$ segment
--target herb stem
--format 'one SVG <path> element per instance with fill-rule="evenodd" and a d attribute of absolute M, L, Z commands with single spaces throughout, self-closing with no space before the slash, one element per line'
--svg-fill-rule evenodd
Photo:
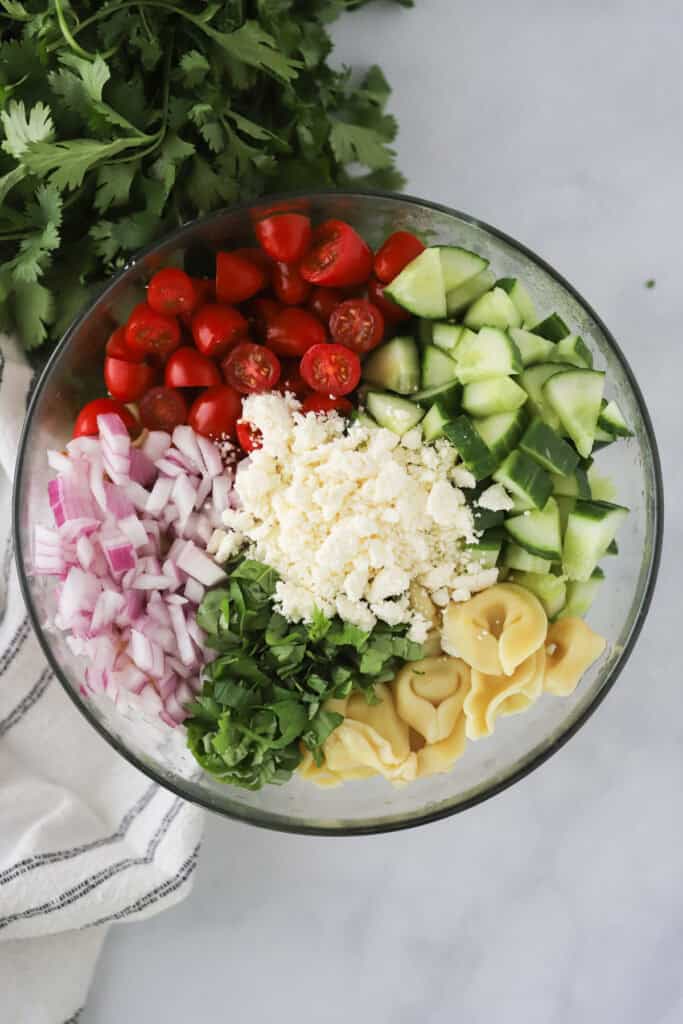
<path fill-rule="evenodd" d="M 93 60 L 95 56 L 80 46 L 74 37 L 68 25 L 62 4 L 62 0 L 54 0 L 58 24 L 64 39 L 72 50 L 81 57 L 87 60 Z M 76 26 L 76 33 L 80 30 L 79 26 Z"/>

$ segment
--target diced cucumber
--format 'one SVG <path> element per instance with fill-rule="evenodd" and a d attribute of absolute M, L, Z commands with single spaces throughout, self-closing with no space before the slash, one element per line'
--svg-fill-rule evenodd
<path fill-rule="evenodd" d="M 519 450 L 515 450 L 509 454 L 493 475 L 495 481 L 501 483 L 512 496 L 519 498 L 523 508 L 533 508 L 541 510 L 545 507 L 552 492 L 552 484 L 549 474 L 527 455 Z"/>
<path fill-rule="evenodd" d="M 593 604 L 604 581 L 604 574 L 600 568 L 596 568 L 588 580 L 584 581 L 568 581 L 566 588 L 566 603 L 557 618 L 569 617 L 582 617 L 586 615 Z"/>
<path fill-rule="evenodd" d="M 366 398 L 367 409 L 378 425 L 392 431 L 401 436 L 421 421 L 424 415 L 424 410 L 413 402 L 392 394 L 377 392 L 369 392 Z"/>
<path fill-rule="evenodd" d="M 561 426 L 560 419 L 544 396 L 543 387 L 548 379 L 570 367 L 555 363 L 539 363 L 525 369 L 519 377 L 519 383 L 526 390 L 529 397 L 528 403 L 530 412 L 544 421 L 553 429 L 557 431 Z"/>
<path fill-rule="evenodd" d="M 435 325 L 434 321 L 422 319 L 415 320 L 415 335 L 417 342 L 421 345 L 433 344 L 433 329 Z"/>
<path fill-rule="evenodd" d="M 523 587 L 535 595 L 541 602 L 548 617 L 552 619 L 560 613 L 566 604 L 567 586 L 564 580 L 551 574 L 543 574 L 528 572 L 514 572 L 510 574 L 509 580 Z"/>
<path fill-rule="evenodd" d="M 598 474 L 595 467 L 591 467 L 587 475 L 590 494 L 580 495 L 587 498 L 591 497 L 595 500 L 606 501 L 613 501 L 617 493 L 617 489 L 614 483 L 610 477 Z"/>
<path fill-rule="evenodd" d="M 581 337 L 575 334 L 570 334 L 557 342 L 549 359 L 557 362 L 569 364 L 581 368 L 593 369 L 593 358 L 592 354 Z"/>
<path fill-rule="evenodd" d="M 504 532 L 499 529 L 492 529 L 483 534 L 477 543 L 467 544 L 465 549 L 471 552 L 475 560 L 481 565 L 482 569 L 487 569 L 494 568 L 497 564 L 500 554 L 504 538 Z"/>
<path fill-rule="evenodd" d="M 444 428 L 452 418 L 451 414 L 438 400 L 429 409 L 422 421 L 422 431 L 425 442 L 432 442 L 444 436 Z"/>
<path fill-rule="evenodd" d="M 571 333 L 568 327 L 558 314 L 553 313 L 529 329 L 533 332 L 553 342 L 558 342 Z"/>
<path fill-rule="evenodd" d="M 589 499 L 593 496 L 588 476 L 585 469 L 579 465 L 572 474 L 562 476 L 555 474 L 552 475 L 553 493 L 556 495 L 585 499 Z"/>
<path fill-rule="evenodd" d="M 549 378 L 543 386 L 543 396 L 557 415 L 563 428 L 574 442 L 579 453 L 584 457 L 589 456 L 593 446 L 604 386 L 605 372 L 585 369 L 575 369 L 568 371 L 564 371 Z"/>
<path fill-rule="evenodd" d="M 464 248 L 453 246 L 440 246 L 438 249 L 441 259 L 444 285 L 446 292 L 451 291 L 485 270 L 489 264 L 488 260 Z"/>
<path fill-rule="evenodd" d="M 562 541 L 559 508 L 554 498 L 550 497 L 543 508 L 525 512 L 520 515 L 505 519 L 505 528 L 516 543 L 532 554 L 549 561 L 559 561 L 562 557 Z"/>
<path fill-rule="evenodd" d="M 392 339 L 370 353 L 363 365 L 362 375 L 364 380 L 374 387 L 383 388 L 402 394 L 409 394 L 417 391 L 420 385 L 420 366 L 418 346 L 412 337 L 400 336 Z"/>
<path fill-rule="evenodd" d="M 530 572 L 538 574 L 546 574 L 551 572 L 551 563 L 550 561 L 531 554 L 526 550 L 510 540 L 506 545 L 502 558 L 503 565 L 511 569 L 523 572 Z"/>
<path fill-rule="evenodd" d="M 443 319 L 446 315 L 446 295 L 439 248 L 432 247 L 426 249 L 410 262 L 384 290 L 385 294 L 392 300 L 418 317 L 430 319 Z"/>
<path fill-rule="evenodd" d="M 351 418 L 352 422 L 357 423 L 367 428 L 377 428 L 378 424 L 367 412 L 361 409 L 357 409 L 352 412 Z"/>
<path fill-rule="evenodd" d="M 598 451 L 607 447 L 615 442 L 616 438 L 614 435 L 611 435 L 597 424 L 595 434 L 594 451 Z"/>
<path fill-rule="evenodd" d="M 494 287 L 492 290 L 481 296 L 470 306 L 464 319 L 465 326 L 475 330 L 485 327 L 495 327 L 503 329 L 521 326 L 522 319 L 519 312 L 510 297 L 502 288 Z"/>
<path fill-rule="evenodd" d="M 578 501 L 569 515 L 564 540 L 563 567 L 570 580 L 585 581 L 589 580 L 600 559 L 614 538 L 619 527 L 628 515 L 628 509 L 605 502 Z"/>
<path fill-rule="evenodd" d="M 463 333 L 458 346 L 457 357 L 458 376 L 463 384 L 496 376 L 504 376 L 520 373 L 523 368 L 519 352 L 513 340 L 505 330 L 492 327 L 484 327 L 477 333 Z"/>
<path fill-rule="evenodd" d="M 579 457 L 574 449 L 568 444 L 551 428 L 540 419 L 535 418 L 529 426 L 520 441 L 520 448 L 546 469 L 555 474 L 566 475 L 574 472 L 579 463 Z"/>
<path fill-rule="evenodd" d="M 562 537 L 564 537 L 570 512 L 574 509 L 576 502 L 576 498 L 563 495 L 555 495 L 555 499 L 557 502 L 560 514 L 560 522 Z"/>
<path fill-rule="evenodd" d="M 485 417 L 501 413 L 514 411 L 524 405 L 527 399 L 527 393 L 510 377 L 495 377 L 466 384 L 463 391 L 462 405 L 467 412 L 476 417 Z"/>
<path fill-rule="evenodd" d="M 554 343 L 523 328 L 510 328 L 509 332 L 518 347 L 524 366 L 553 361 L 553 354 L 556 347 Z"/>
<path fill-rule="evenodd" d="M 485 269 L 475 276 L 447 293 L 446 298 L 447 313 L 450 317 L 459 314 L 482 295 L 490 290 L 494 284 L 495 277 L 491 269 Z"/>
<path fill-rule="evenodd" d="M 504 413 L 475 420 L 475 427 L 487 446 L 493 453 L 499 461 L 509 454 L 516 446 L 521 437 L 527 422 L 527 416 L 524 406 L 514 412 Z"/>
<path fill-rule="evenodd" d="M 478 480 L 490 475 L 497 464 L 496 458 L 488 448 L 477 431 L 472 421 L 468 416 L 461 415 L 446 425 L 443 433 L 456 448 L 464 465 L 474 476 Z"/>
<path fill-rule="evenodd" d="M 455 382 L 457 377 L 457 367 L 455 361 L 439 348 L 434 345 L 427 345 L 422 349 L 421 372 L 421 389 L 423 390 Z"/>
<path fill-rule="evenodd" d="M 431 343 L 454 358 L 458 343 L 464 330 L 462 326 L 446 323 L 433 323 Z"/>
<path fill-rule="evenodd" d="M 451 418 L 461 410 L 462 386 L 459 382 L 451 382 L 435 387 L 420 390 L 410 396 L 412 401 L 416 402 L 427 410 L 438 400 L 444 409 L 450 414 Z"/>
<path fill-rule="evenodd" d="M 616 539 L 613 539 L 605 550 L 605 554 L 611 556 L 615 556 L 619 554 L 619 548 Z"/>
<path fill-rule="evenodd" d="M 472 508 L 472 513 L 475 532 L 480 533 L 494 527 L 502 526 L 504 519 L 504 512 L 484 509 L 475 504 Z"/>
<path fill-rule="evenodd" d="M 598 427 L 600 428 L 612 437 L 632 437 L 633 433 L 628 426 L 616 402 L 613 400 L 607 403 L 603 403 L 598 419 Z"/>
<path fill-rule="evenodd" d="M 527 290 L 520 280 L 516 278 L 503 278 L 496 282 L 496 287 L 500 287 L 507 293 L 520 314 L 523 323 L 528 324 L 536 323 L 537 317 L 535 306 Z"/>

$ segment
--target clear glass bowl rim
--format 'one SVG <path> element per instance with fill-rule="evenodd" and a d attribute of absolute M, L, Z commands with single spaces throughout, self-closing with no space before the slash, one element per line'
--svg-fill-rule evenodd
<path fill-rule="evenodd" d="M 381 190 L 357 189 L 350 191 L 324 188 L 269 194 L 247 202 L 238 203 L 184 223 L 172 232 L 141 250 L 118 272 L 71 324 L 49 358 L 31 394 L 20 438 L 13 487 L 12 510 L 12 536 L 19 582 L 31 625 L 50 666 L 68 696 L 93 728 L 125 759 L 154 782 L 178 796 L 222 816 L 268 830 L 308 835 L 331 836 L 369 835 L 412 828 L 449 817 L 487 800 L 515 784 L 539 767 L 562 747 L 590 718 L 611 690 L 630 657 L 650 608 L 660 565 L 663 537 L 664 511 L 663 480 L 660 457 L 652 423 L 641 389 L 618 343 L 599 315 L 577 290 L 550 264 L 523 243 L 488 223 L 454 208 L 415 196 Z M 179 243 L 197 228 L 226 214 L 244 212 L 273 203 L 305 199 L 315 201 L 329 196 L 344 199 L 373 198 L 413 204 L 461 219 L 520 251 L 552 277 L 581 305 L 597 324 L 621 365 L 635 396 L 647 439 L 655 483 L 653 544 L 648 576 L 632 632 L 619 660 L 590 704 L 546 747 L 503 779 L 493 783 L 485 790 L 453 806 L 417 814 L 408 819 L 378 824 L 360 824 L 332 830 L 308 824 L 271 822 L 264 818 L 257 820 L 235 811 L 218 808 L 201 798 L 190 797 L 182 788 L 166 780 L 112 737 L 79 698 L 62 674 L 59 664 L 53 654 L 34 607 L 25 571 L 19 524 L 19 502 L 23 460 L 33 414 L 43 389 L 61 353 L 93 309 L 135 265 L 169 244 Z"/>

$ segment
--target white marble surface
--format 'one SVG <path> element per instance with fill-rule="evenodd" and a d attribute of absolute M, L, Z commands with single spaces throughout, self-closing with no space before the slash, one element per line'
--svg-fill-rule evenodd
<path fill-rule="evenodd" d="M 82 1024 L 221 1019 L 236 1021 L 356 1021 L 486 1024 L 678 1024 L 683 1018 L 683 855 L 683 826 L 679 809 L 683 762 L 680 661 L 680 591 L 683 485 L 679 461 L 683 362 L 681 275 L 683 122 L 680 58 L 683 18 L 680 0 L 487 0 L 419 0 L 412 13 L 380 4 L 346 20 L 338 32 L 339 56 L 357 65 L 380 61 L 395 87 L 394 108 L 402 127 L 398 148 L 411 192 L 467 210 L 519 237 L 557 266 L 599 310 L 622 344 L 650 402 L 664 461 L 669 513 L 663 570 L 651 615 L 630 664 L 606 703 L 577 736 L 540 771 L 483 806 L 439 824 L 390 836 L 336 840 L 277 835 L 211 818 L 193 896 L 181 907 L 145 924 L 123 926 L 111 934 Z"/>

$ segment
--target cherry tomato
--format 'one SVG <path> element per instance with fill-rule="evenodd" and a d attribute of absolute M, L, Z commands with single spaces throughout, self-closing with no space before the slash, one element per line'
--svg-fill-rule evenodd
<path fill-rule="evenodd" d="M 268 255 L 259 247 L 243 247 L 232 250 L 232 254 L 246 259 L 255 264 L 269 277 L 272 269 L 272 262 Z"/>
<path fill-rule="evenodd" d="M 273 288 L 278 299 L 286 305 L 299 305 L 305 302 L 311 290 L 311 285 L 300 276 L 297 264 L 280 262 L 275 264 L 273 275 Z"/>
<path fill-rule="evenodd" d="M 228 384 L 242 394 L 272 390 L 279 380 L 281 369 L 277 356 L 265 346 L 248 342 L 237 344 L 222 363 L 223 374 Z"/>
<path fill-rule="evenodd" d="M 299 360 L 293 359 L 281 361 L 281 376 L 276 389 L 283 394 L 290 393 L 294 394 L 297 398 L 302 399 L 309 395 L 310 389 L 301 376 Z"/>
<path fill-rule="evenodd" d="M 406 231 L 397 231 L 388 237 L 376 254 L 374 260 L 374 270 L 377 277 L 380 281 L 386 284 L 390 282 L 414 259 L 425 249 L 423 243 L 414 235 Z"/>
<path fill-rule="evenodd" d="M 248 332 L 248 323 L 239 311 L 232 306 L 207 303 L 196 312 L 192 319 L 192 334 L 198 350 L 203 354 L 210 357 L 219 357 L 223 355 L 238 341 L 246 336 Z"/>
<path fill-rule="evenodd" d="M 384 334 L 384 320 L 378 308 L 366 299 L 348 299 L 340 304 L 330 316 L 330 332 L 334 342 L 343 345 L 360 354 L 369 352 L 381 342 Z"/>
<path fill-rule="evenodd" d="M 126 344 L 125 337 L 125 327 L 121 326 L 112 333 L 106 345 L 105 354 L 113 358 L 135 363 L 143 362 L 145 357 L 142 353 L 133 352 Z"/>
<path fill-rule="evenodd" d="M 268 328 L 274 319 L 283 307 L 279 302 L 269 298 L 262 297 L 251 300 L 245 309 L 245 311 L 251 331 L 259 340 L 265 342 Z"/>
<path fill-rule="evenodd" d="M 323 344 L 326 340 L 326 332 L 324 327 L 314 315 L 298 308 L 292 307 L 286 307 L 274 318 L 267 331 L 267 345 L 280 356 L 299 356 L 304 354 L 311 346 Z"/>
<path fill-rule="evenodd" d="M 181 343 L 181 328 L 176 318 L 156 311 L 144 302 L 135 307 L 129 317 L 125 330 L 125 342 L 127 347 L 138 356 L 156 356 L 164 361 Z"/>
<path fill-rule="evenodd" d="M 373 257 L 370 249 L 358 233 L 348 224 L 340 220 L 331 219 L 320 225 L 314 232 L 312 246 L 300 264 L 301 275 L 313 284 L 337 287 L 345 287 L 362 284 L 367 280 L 372 270 Z"/>
<path fill-rule="evenodd" d="M 188 414 L 188 405 L 185 398 L 180 391 L 160 386 L 152 388 L 143 395 L 139 403 L 141 422 L 148 430 L 161 430 L 170 432 L 177 426 L 186 423 Z"/>
<path fill-rule="evenodd" d="M 153 368 L 143 363 L 133 363 L 107 356 L 104 363 L 104 378 L 107 389 L 113 397 L 123 402 L 137 401 L 154 383 L 155 372 Z"/>
<path fill-rule="evenodd" d="M 166 388 L 179 388 L 212 387 L 222 383 L 220 371 L 214 362 L 205 355 L 190 346 L 184 346 L 176 351 L 170 358 L 165 367 L 164 381 Z"/>
<path fill-rule="evenodd" d="M 334 397 L 322 394 L 312 394 L 305 399 L 302 404 L 302 413 L 337 411 L 344 414 L 350 414 L 353 410 L 353 405 L 349 400 L 343 397 Z"/>
<path fill-rule="evenodd" d="M 356 353 L 339 344 L 319 344 L 308 349 L 301 362 L 301 373 L 304 380 L 313 390 L 322 394 L 336 396 L 345 395 L 353 391 L 359 383 L 361 370 L 360 359 Z"/>
<path fill-rule="evenodd" d="M 380 311 L 384 317 L 385 323 L 394 324 L 402 322 L 411 318 L 410 312 L 406 310 L 384 295 L 384 285 L 373 275 L 368 282 L 368 295 L 369 299 Z"/>
<path fill-rule="evenodd" d="M 237 439 L 243 451 L 249 453 L 262 447 L 262 436 L 261 432 L 246 420 L 238 420 L 236 424 L 236 429 Z"/>
<path fill-rule="evenodd" d="M 326 325 L 328 324 L 330 317 L 336 308 L 344 299 L 344 294 L 338 290 L 324 287 L 314 287 L 309 297 L 307 304 L 307 308 L 313 313 Z"/>
<path fill-rule="evenodd" d="M 147 294 L 147 304 L 158 313 L 173 315 L 192 311 L 197 300 L 196 291 L 191 277 L 180 268 L 170 267 L 161 270 L 153 275 L 148 285 Z"/>
<path fill-rule="evenodd" d="M 72 436 L 76 438 L 82 436 L 98 436 L 97 416 L 105 414 L 115 414 L 119 416 L 132 436 L 137 436 L 140 431 L 140 424 L 130 410 L 121 402 L 111 398 L 99 398 L 88 403 L 80 410 L 75 423 Z"/>
<path fill-rule="evenodd" d="M 229 386 L 220 385 L 210 387 L 201 393 L 194 402 L 190 410 L 188 421 L 190 426 L 198 433 L 204 436 L 219 438 L 225 436 L 234 437 L 237 420 L 241 412 L 241 399 L 239 394 Z"/>
<path fill-rule="evenodd" d="M 219 302 L 232 303 L 238 303 L 253 297 L 267 285 L 267 276 L 264 270 L 256 264 L 253 260 L 232 252 L 219 252 L 216 256 L 216 295 Z"/>
<path fill-rule="evenodd" d="M 288 263 L 300 260 L 305 254 L 310 244 L 312 235 L 311 220 L 306 216 L 295 213 L 281 213 L 265 218 L 256 224 L 255 231 L 258 240 L 262 248 L 273 261 Z"/>
<path fill-rule="evenodd" d="M 195 291 L 195 303 L 194 308 L 196 309 L 207 302 L 211 302 L 215 300 L 215 279 L 207 278 L 202 278 L 192 277 L 192 281 Z"/>

